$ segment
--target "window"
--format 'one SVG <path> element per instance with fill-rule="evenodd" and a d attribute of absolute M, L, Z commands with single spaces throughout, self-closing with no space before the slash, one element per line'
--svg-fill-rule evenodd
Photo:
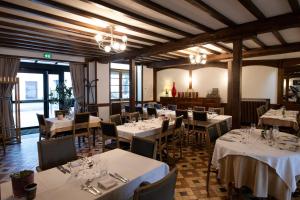
<path fill-rule="evenodd" d="M 111 79 L 110 85 L 111 91 L 111 99 L 115 100 L 118 99 L 129 99 L 130 86 L 129 77 L 129 71 L 125 70 L 113 70 L 115 71 L 111 71 L 110 79 Z"/>
<path fill-rule="evenodd" d="M 37 81 L 25 81 L 25 86 L 26 90 L 25 93 L 25 97 L 27 100 L 36 99 L 37 99 Z"/>

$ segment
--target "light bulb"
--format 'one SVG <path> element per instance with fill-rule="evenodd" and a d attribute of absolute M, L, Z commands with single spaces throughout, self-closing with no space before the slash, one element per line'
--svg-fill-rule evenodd
<path fill-rule="evenodd" d="M 120 43 L 118 42 L 114 42 L 113 45 L 113 49 L 118 50 L 120 49 Z"/>
<path fill-rule="evenodd" d="M 127 42 L 128 39 L 126 35 L 123 35 L 122 38 L 122 40 L 124 43 Z"/>
<path fill-rule="evenodd" d="M 123 42 L 120 46 L 120 50 L 124 51 L 126 48 L 125 42 L 124 44 Z"/>
<path fill-rule="evenodd" d="M 202 58 L 205 59 L 207 58 L 207 55 L 206 54 L 202 54 Z"/>
<path fill-rule="evenodd" d="M 206 59 L 202 59 L 201 62 L 201 64 L 206 64 L 207 60 Z"/>
<path fill-rule="evenodd" d="M 102 35 L 98 33 L 95 37 L 95 40 L 98 42 L 102 41 L 103 37 Z"/>
<path fill-rule="evenodd" d="M 200 63 L 201 61 L 201 56 L 200 55 L 196 55 L 196 60 L 195 58 L 196 62 L 196 63 Z"/>
<path fill-rule="evenodd" d="M 190 54 L 189 57 L 191 60 L 194 59 L 194 55 Z"/>
<path fill-rule="evenodd" d="M 189 60 L 191 61 L 191 64 L 196 64 L 196 60 L 194 59 Z"/>
<path fill-rule="evenodd" d="M 111 51 L 111 47 L 108 45 L 104 47 L 105 52 L 109 53 Z"/>

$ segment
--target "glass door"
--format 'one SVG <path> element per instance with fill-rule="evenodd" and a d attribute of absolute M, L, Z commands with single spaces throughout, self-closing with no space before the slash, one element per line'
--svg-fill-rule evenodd
<path fill-rule="evenodd" d="M 56 88 L 59 83 L 59 74 L 49 74 L 48 77 L 48 96 L 52 93 L 55 95 L 53 96 L 57 96 L 56 92 Z M 59 104 L 55 103 L 48 102 L 49 117 L 51 118 L 55 117 L 54 111 L 57 110 L 59 110 Z"/>

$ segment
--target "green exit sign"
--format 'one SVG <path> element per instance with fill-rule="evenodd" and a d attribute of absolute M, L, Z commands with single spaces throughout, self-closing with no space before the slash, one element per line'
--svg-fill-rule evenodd
<path fill-rule="evenodd" d="M 43 57 L 47 59 L 51 59 L 52 57 L 52 53 L 48 52 L 45 52 L 43 55 Z"/>

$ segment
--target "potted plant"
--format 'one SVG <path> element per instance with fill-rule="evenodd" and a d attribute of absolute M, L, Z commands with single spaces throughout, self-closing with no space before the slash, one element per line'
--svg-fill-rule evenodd
<path fill-rule="evenodd" d="M 59 104 L 59 108 L 68 112 L 64 114 L 69 114 L 70 110 L 73 105 L 73 98 L 72 91 L 72 87 L 68 87 L 64 82 L 62 83 L 57 85 L 55 89 L 56 90 L 51 91 L 49 95 L 49 98 L 50 104 Z"/>
<path fill-rule="evenodd" d="M 18 172 L 10 175 L 11 179 L 13 192 L 14 196 L 18 198 L 23 197 L 26 195 L 24 188 L 25 186 L 34 182 L 34 172 L 31 170 L 25 170 Z"/>

